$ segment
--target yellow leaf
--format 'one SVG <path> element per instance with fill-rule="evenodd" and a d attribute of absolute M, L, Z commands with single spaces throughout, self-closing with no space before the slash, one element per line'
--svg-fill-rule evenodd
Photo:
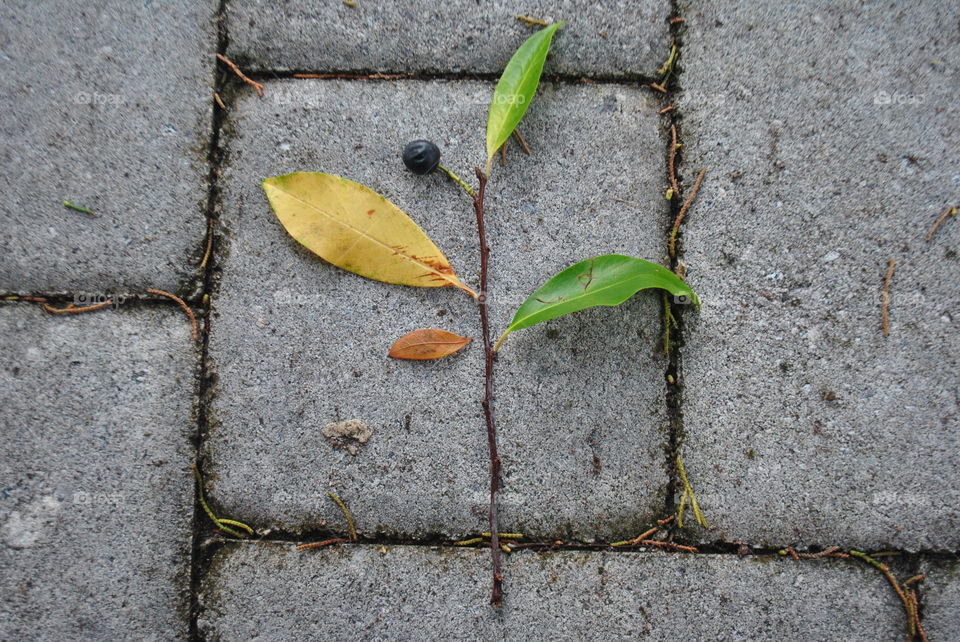
<path fill-rule="evenodd" d="M 415 330 L 398 339 L 392 347 L 388 355 L 392 358 L 414 360 L 424 360 L 437 359 L 455 353 L 467 345 L 472 339 L 463 337 L 443 330 L 430 328 Z"/>
<path fill-rule="evenodd" d="M 364 185 L 331 174 L 308 172 L 298 172 L 263 180 L 263 186 L 274 212 L 289 234 L 308 249 L 334 265 L 368 278 L 389 283 L 422 287 L 438 287 L 455 286 L 476 297 L 476 293 L 460 282 L 445 256 L 414 221 L 392 203 Z"/>

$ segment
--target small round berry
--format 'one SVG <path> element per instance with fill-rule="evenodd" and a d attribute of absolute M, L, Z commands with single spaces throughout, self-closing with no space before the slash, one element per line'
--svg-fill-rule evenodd
<path fill-rule="evenodd" d="M 433 142 L 425 140 L 416 140 L 407 144 L 403 152 L 402 159 L 407 168 L 416 174 L 421 175 L 425 175 L 430 173 L 436 169 L 439 164 L 441 154 L 439 149 Z"/>

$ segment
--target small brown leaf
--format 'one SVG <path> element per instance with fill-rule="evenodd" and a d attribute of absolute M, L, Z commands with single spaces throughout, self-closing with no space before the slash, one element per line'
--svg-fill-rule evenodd
<path fill-rule="evenodd" d="M 473 339 L 464 337 L 439 329 L 431 329 L 414 330 L 398 339 L 391 348 L 388 356 L 399 359 L 416 360 L 426 360 L 437 359 L 455 353 L 467 345 Z"/>

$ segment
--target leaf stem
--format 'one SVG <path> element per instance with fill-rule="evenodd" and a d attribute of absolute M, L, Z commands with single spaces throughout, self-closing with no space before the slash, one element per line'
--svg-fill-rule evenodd
<path fill-rule="evenodd" d="M 499 607 L 502 603 L 502 584 L 503 578 L 497 507 L 497 496 L 501 463 L 497 450 L 496 429 L 493 413 L 493 373 L 494 351 L 491 346 L 487 301 L 487 291 L 489 248 L 486 239 L 484 215 L 484 201 L 487 176 L 476 167 L 479 186 L 474 202 L 479 240 L 481 264 L 479 305 L 485 358 L 485 395 L 482 404 L 486 422 L 490 463 L 490 488 L 489 517 L 491 550 L 493 573 L 493 583 L 491 597 L 491 604 Z"/>
<path fill-rule="evenodd" d="M 476 197 L 475 191 L 454 172 L 442 164 L 438 164 L 438 168 L 445 172 L 448 176 L 451 179 L 462 187 L 469 196 Z"/>

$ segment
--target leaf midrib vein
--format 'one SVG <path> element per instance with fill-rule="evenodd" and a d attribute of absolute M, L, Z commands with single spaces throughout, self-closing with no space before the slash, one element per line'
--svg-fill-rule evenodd
<path fill-rule="evenodd" d="M 438 271 L 408 255 L 395 249 L 391 246 L 370 235 L 366 231 L 362 231 L 347 222 L 341 220 L 314 204 L 300 198 L 283 188 L 275 185 L 276 189 L 291 198 L 315 210 L 335 223 L 339 224 L 351 230 L 360 236 L 364 237 L 392 253 L 401 257 L 406 260 L 419 266 L 432 274 L 437 275 L 452 284 L 456 284 L 460 281 L 455 277 L 450 277 Z"/>
<path fill-rule="evenodd" d="M 565 304 L 589 296 L 599 293 L 600 291 L 609 289 L 622 284 L 632 279 L 641 278 L 640 276 L 629 277 L 608 285 L 593 289 L 588 293 L 584 293 L 563 302 Z M 511 323 L 510 327 L 514 326 L 536 316 L 538 314 L 549 310 L 553 307 L 556 307 L 562 304 L 554 304 L 550 307 L 542 308 L 522 318 Z M 661 287 L 652 284 L 651 286 L 641 287 L 634 291 L 630 296 L 632 296 L 641 290 L 647 287 Z M 604 305 L 602 302 L 596 305 Z"/>

